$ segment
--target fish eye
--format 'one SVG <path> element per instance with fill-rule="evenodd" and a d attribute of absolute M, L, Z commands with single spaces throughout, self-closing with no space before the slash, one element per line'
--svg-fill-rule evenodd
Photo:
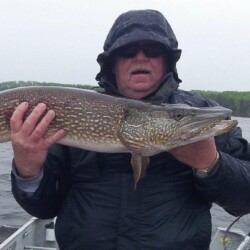
<path fill-rule="evenodd" d="M 174 115 L 174 119 L 178 121 L 182 119 L 184 116 L 182 112 L 176 112 Z"/>

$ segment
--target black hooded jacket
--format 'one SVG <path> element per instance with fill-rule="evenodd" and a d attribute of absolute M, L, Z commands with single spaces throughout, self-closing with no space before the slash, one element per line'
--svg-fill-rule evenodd
<path fill-rule="evenodd" d="M 164 152 L 151 157 L 146 177 L 140 180 L 135 191 L 129 154 L 115 153 L 117 154 L 98 153 L 60 145 L 55 145 L 51 147 L 43 169 L 43 177 L 39 187 L 34 193 L 28 193 L 18 189 L 16 177 L 12 173 L 12 190 L 17 201 L 28 213 L 41 218 L 48 218 L 57 216 L 56 231 L 56 236 L 61 250 L 188 250 L 208 250 L 211 234 L 211 218 L 210 211 L 211 203 L 217 203 L 234 216 L 250 212 L 250 145 L 241 137 L 241 129 L 237 128 L 216 138 L 216 143 L 221 158 L 219 166 L 212 174 L 204 178 L 197 178 L 190 167 L 178 161 L 169 152 Z M 199 107 L 217 105 L 213 101 L 198 95 L 178 90 L 179 79 L 175 65 L 181 54 L 177 47 L 177 41 L 171 28 L 165 18 L 158 12 L 150 10 L 128 12 L 118 17 L 105 42 L 103 53 L 98 56 L 101 70 L 97 77 L 98 81 L 108 94 L 119 95 L 110 68 L 112 61 L 112 51 L 128 43 L 147 39 L 160 42 L 166 46 L 172 56 L 172 71 L 166 76 L 158 90 L 145 98 L 153 102 L 183 103 Z"/>
<path fill-rule="evenodd" d="M 114 76 L 112 72 L 113 54 L 116 50 L 125 45 L 142 40 L 149 40 L 163 44 L 168 52 L 167 55 L 168 66 L 171 72 L 164 78 L 160 87 L 153 94 L 144 98 L 151 101 L 156 101 L 155 98 L 157 98 L 159 102 L 165 101 L 166 102 L 173 91 L 177 89 L 181 80 L 179 79 L 176 67 L 176 63 L 179 59 L 182 51 L 178 49 L 178 43 L 171 27 L 168 22 L 162 14 L 153 10 L 145 10 L 139 11 L 129 11 L 119 16 L 114 23 L 104 43 L 104 52 L 98 55 L 97 60 L 101 68 L 95 79 L 99 81 L 99 85 L 105 89 L 108 94 L 120 96 L 120 94 L 117 89 Z"/>

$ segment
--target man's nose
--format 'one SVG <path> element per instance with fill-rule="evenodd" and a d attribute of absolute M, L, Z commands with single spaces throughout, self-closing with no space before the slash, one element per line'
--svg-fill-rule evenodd
<path fill-rule="evenodd" d="M 139 50 L 136 55 L 135 58 L 137 60 L 143 60 L 147 59 L 147 57 L 144 53 L 143 50 Z"/>

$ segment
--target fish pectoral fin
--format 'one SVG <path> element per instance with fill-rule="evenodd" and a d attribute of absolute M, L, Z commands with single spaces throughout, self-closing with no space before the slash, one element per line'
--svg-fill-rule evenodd
<path fill-rule="evenodd" d="M 149 164 L 149 157 L 145 156 L 142 156 L 138 154 L 132 153 L 131 162 L 132 167 L 133 169 L 133 173 L 135 185 L 134 188 L 136 189 L 137 184 L 140 179 L 146 176 L 146 171 Z"/>

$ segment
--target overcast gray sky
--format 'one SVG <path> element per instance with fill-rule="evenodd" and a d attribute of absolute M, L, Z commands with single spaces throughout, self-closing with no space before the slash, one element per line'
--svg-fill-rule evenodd
<path fill-rule="evenodd" d="M 123 12 L 133 9 L 140 9 L 151 8 L 161 11 L 169 21 L 179 41 L 179 47 L 182 51 L 182 56 L 177 65 L 179 75 L 182 80 L 181 88 L 186 90 L 197 89 L 223 91 L 227 90 L 250 91 L 250 79 L 250 0 L 143 0 L 139 1 L 131 0 L 122 1 L 110 0 L 0 0 L 0 82 L 16 80 L 65 83 L 96 84 L 95 75 L 100 70 L 95 58 L 102 50 L 102 46 L 108 32 L 116 17 Z"/>

